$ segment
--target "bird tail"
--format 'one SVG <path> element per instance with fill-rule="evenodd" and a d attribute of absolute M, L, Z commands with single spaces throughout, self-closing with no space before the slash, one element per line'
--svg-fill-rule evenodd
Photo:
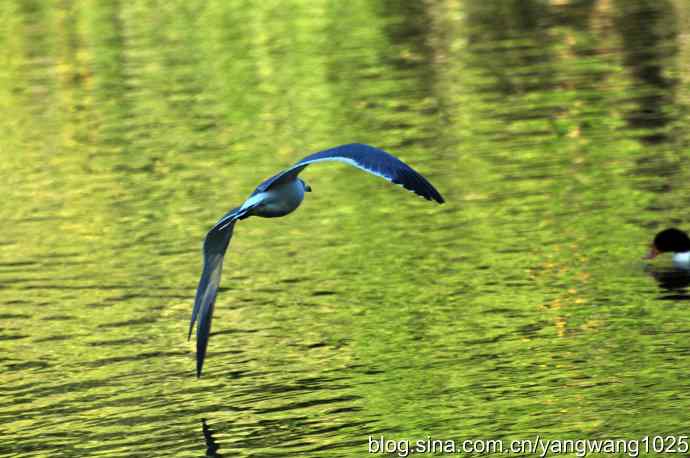
<path fill-rule="evenodd" d="M 197 328 L 197 377 L 200 377 L 210 334 L 211 325 L 215 302 L 221 278 L 223 260 L 231 238 L 233 234 L 234 227 L 239 211 L 239 207 L 227 213 L 207 234 L 203 245 L 204 261 L 202 274 L 197 288 L 194 306 L 190 323 L 188 338 L 190 338 L 195 323 L 198 317 L 199 321 Z"/>
<path fill-rule="evenodd" d="M 231 210 L 225 215 L 215 224 L 213 229 L 221 230 L 238 220 L 246 219 L 251 215 L 251 211 L 255 209 L 258 205 L 254 204 L 246 207 L 238 207 Z"/>

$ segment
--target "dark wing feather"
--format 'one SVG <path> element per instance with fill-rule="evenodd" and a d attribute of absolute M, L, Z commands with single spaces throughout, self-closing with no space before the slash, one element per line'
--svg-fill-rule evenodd
<path fill-rule="evenodd" d="M 301 160 L 291 167 L 266 180 L 257 187 L 254 194 L 268 190 L 274 185 L 286 182 L 293 179 L 305 168 L 311 163 L 326 161 L 338 161 L 347 163 L 368 172 L 382 177 L 393 183 L 398 184 L 428 200 L 433 200 L 441 204 L 445 200 L 429 181 L 411 167 L 392 155 L 380 149 L 364 144 L 347 144 L 309 155 Z"/>
<path fill-rule="evenodd" d="M 224 256 L 233 233 L 235 220 L 231 220 L 221 228 L 215 227 L 209 231 L 205 239 L 203 248 L 204 256 L 204 263 L 202 275 L 200 279 L 196 294 L 195 302 L 190 323 L 189 338 L 195 322 L 198 316 L 199 320 L 197 328 L 197 377 L 200 377 L 210 334 L 211 325 L 215 302 L 220 281 Z"/>

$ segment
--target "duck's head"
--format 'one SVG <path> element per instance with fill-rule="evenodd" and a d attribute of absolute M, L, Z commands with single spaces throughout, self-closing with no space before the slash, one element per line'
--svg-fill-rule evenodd
<path fill-rule="evenodd" d="M 299 181 L 302 185 L 305 192 L 311 192 L 312 190 L 311 186 L 304 181 L 305 180 L 299 179 L 298 179 Z"/>
<path fill-rule="evenodd" d="M 648 253 L 645 257 L 645 259 L 652 259 L 664 252 L 672 252 L 677 253 L 690 251 L 690 238 L 687 233 L 675 228 L 669 228 L 658 233 L 655 237 L 651 245 Z"/>

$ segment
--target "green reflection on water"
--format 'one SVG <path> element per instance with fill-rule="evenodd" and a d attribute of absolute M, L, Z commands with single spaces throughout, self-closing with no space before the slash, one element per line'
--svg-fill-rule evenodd
<path fill-rule="evenodd" d="M 688 227 L 688 113 L 690 73 L 689 10 L 684 2 L 455 1 L 424 4 L 389 2 L 180 2 L 37 0 L 0 3 L 0 133 L 0 190 L 5 198 L 0 210 L 0 383 L 0 456 L 200 456 L 206 447 L 199 419 L 207 418 L 221 455 L 363 456 L 368 434 L 398 438 L 632 438 L 657 434 L 686 433 L 689 412 L 687 280 L 656 268 L 648 276 L 638 259 L 655 230 L 672 224 Z M 431 179 L 449 202 L 440 208 L 346 166 L 323 165 L 304 172 L 314 189 L 298 212 L 283 219 L 242 221 L 228 255 L 204 379 L 194 380 L 193 346 L 184 339 L 201 260 L 199 251 L 204 232 L 223 212 L 241 202 L 261 180 L 312 151 L 350 141 L 369 142 L 400 156 Z"/>

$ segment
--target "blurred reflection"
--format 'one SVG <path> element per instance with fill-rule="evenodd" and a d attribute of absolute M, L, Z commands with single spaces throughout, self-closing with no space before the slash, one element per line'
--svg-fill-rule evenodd
<path fill-rule="evenodd" d="M 671 1 L 657 0 L 644 0 L 633 2 L 618 0 L 616 4 L 617 14 L 616 26 L 622 38 L 623 44 L 622 50 L 624 62 L 642 90 L 636 92 L 634 99 L 637 107 L 626 116 L 632 128 L 645 129 L 649 131 L 641 136 L 641 140 L 651 143 L 658 143 L 667 140 L 668 133 L 663 128 L 670 123 L 673 113 L 668 107 L 674 103 L 677 81 L 668 71 L 674 67 L 674 60 L 678 53 L 678 29 L 675 10 Z"/>
<path fill-rule="evenodd" d="M 207 424 L 206 419 L 202 418 L 202 430 L 206 444 L 207 448 L 205 457 L 210 458 L 222 458 L 222 455 L 218 453 L 220 446 L 218 445 L 213 437 L 214 431 L 209 428 Z"/>
<path fill-rule="evenodd" d="M 240 427 L 214 431 L 202 420 L 206 457 L 217 457 L 223 441 L 227 456 L 362 456 L 362 439 L 379 430 L 410 438 L 424 430 L 448 438 L 462 430 L 484 438 L 539 430 L 557 437 L 564 430 L 593 435 L 686 430 L 690 401 L 685 395 L 690 317 L 683 306 L 669 307 L 669 300 L 686 301 L 690 279 L 683 272 L 657 270 L 650 300 L 649 281 L 617 259 L 662 227 L 687 224 L 690 170 L 686 164 L 690 58 L 687 25 L 690 2 L 638 0 L 466 0 L 443 2 L 223 2 L 25 0 L 0 2 L 2 140 L 0 155 L 3 230 L 0 234 L 1 401 L 3 438 L 17 449 L 12 456 L 66 455 L 70 442 L 92 445 L 91 453 L 116 454 L 124 444 L 154 444 L 171 456 L 202 456 L 198 424 L 177 421 L 181 411 L 215 412 L 214 425 L 237 424 L 237 410 L 244 412 Z M 427 215 L 424 205 L 390 190 L 378 193 L 376 180 L 351 180 L 347 166 L 312 175 L 319 198 L 291 224 L 245 225 L 233 266 L 227 266 L 232 291 L 218 309 L 232 325 L 217 335 L 216 376 L 198 382 L 189 376 L 191 350 L 183 335 L 198 274 L 200 238 L 216 216 L 263 178 L 307 150 L 348 141 L 370 141 L 421 165 L 450 195 L 447 207 Z M 638 140 L 642 126 L 650 134 L 673 132 L 673 140 L 652 148 Z M 105 410 L 109 421 L 94 422 L 91 413 Z M 275 267 L 275 252 L 287 253 Z"/>
<path fill-rule="evenodd" d="M 428 5 L 422 2 L 403 2 L 383 0 L 381 13 L 387 20 L 384 29 L 391 42 L 402 47 L 400 55 L 394 57 L 393 62 L 399 69 L 411 66 L 423 66 L 430 70 L 429 64 L 431 60 L 432 50 L 430 46 L 431 22 L 428 12 Z M 433 82 L 427 78 L 426 83 Z"/>
<path fill-rule="evenodd" d="M 690 272 L 685 270 L 673 268 L 655 268 L 651 266 L 646 270 L 657 282 L 660 288 L 668 292 L 659 298 L 663 300 L 682 301 L 690 300 L 690 294 L 688 294 L 687 289 L 690 285 Z"/>
<path fill-rule="evenodd" d="M 551 20 L 551 8 L 540 1 L 528 0 L 510 0 L 498 2 L 489 2 L 478 0 L 465 2 L 467 17 L 466 22 L 470 28 L 468 36 L 469 51 L 475 54 L 477 66 L 483 67 L 497 80 L 495 89 L 507 95 L 543 89 L 553 86 L 553 69 L 546 64 L 552 60 L 551 46 L 553 42 L 552 35 L 548 33 Z"/>
<path fill-rule="evenodd" d="M 562 26 L 571 27 L 577 30 L 586 32 L 591 30 L 593 17 L 596 13 L 597 4 L 599 0 L 572 0 L 568 2 L 552 2 L 560 7 L 554 11 L 555 16 L 555 23 Z"/>

